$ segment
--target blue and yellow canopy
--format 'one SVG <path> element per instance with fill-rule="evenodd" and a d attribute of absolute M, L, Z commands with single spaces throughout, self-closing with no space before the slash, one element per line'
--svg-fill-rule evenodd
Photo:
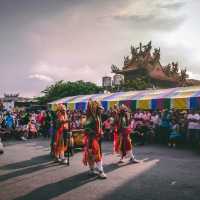
<path fill-rule="evenodd" d="M 200 86 L 194 86 L 192 87 L 182 87 L 166 89 L 137 91 L 121 92 L 105 94 L 81 95 L 63 98 L 59 100 L 49 103 L 52 109 L 52 110 L 56 110 L 57 104 L 64 104 L 71 110 L 81 110 L 85 111 L 86 110 L 89 99 L 96 100 L 100 102 L 106 111 L 112 107 L 116 104 L 118 105 L 122 104 L 126 105 L 133 110 L 138 109 L 148 110 L 149 109 L 172 109 L 170 108 L 179 109 L 200 109 Z"/>

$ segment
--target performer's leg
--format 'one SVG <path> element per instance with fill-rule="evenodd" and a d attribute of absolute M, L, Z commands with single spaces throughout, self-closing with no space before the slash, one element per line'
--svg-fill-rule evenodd
<path fill-rule="evenodd" d="M 135 156 L 132 150 L 128 151 L 127 150 L 127 154 L 130 159 L 130 162 L 132 163 L 136 163 L 140 162 L 136 160 L 135 157 Z"/>
<path fill-rule="evenodd" d="M 96 163 L 98 171 L 99 171 L 99 177 L 104 179 L 107 178 L 106 174 L 104 173 L 102 160 L 101 160 Z"/>
<path fill-rule="evenodd" d="M 61 160 L 62 164 L 69 164 L 67 159 L 66 158 L 64 154 L 65 151 L 63 150 L 60 155 L 60 157 L 62 161 Z"/>
<path fill-rule="evenodd" d="M 96 163 L 97 167 L 97 168 L 101 173 L 103 170 L 103 168 L 102 161 L 103 160 L 99 161 Z"/>
<path fill-rule="evenodd" d="M 50 150 L 51 150 L 50 154 L 53 158 L 55 156 L 54 143 L 54 136 L 52 132 L 51 136 L 50 145 Z"/>
<path fill-rule="evenodd" d="M 62 160 L 60 157 L 60 155 L 58 151 L 56 151 L 55 154 L 55 159 L 54 157 L 55 162 L 61 162 Z"/>
<path fill-rule="evenodd" d="M 98 172 L 95 168 L 95 162 L 93 160 L 91 160 L 89 161 L 88 162 L 90 170 L 89 173 L 91 175 L 99 175 L 99 170 Z"/>
<path fill-rule="evenodd" d="M 89 167 L 92 172 L 95 168 L 94 164 L 91 164 L 90 162 Z"/>
<path fill-rule="evenodd" d="M 135 159 L 135 155 L 134 155 L 132 150 L 129 150 L 127 153 L 127 154 L 129 158 L 134 160 Z"/>
<path fill-rule="evenodd" d="M 61 140 L 59 146 L 59 154 L 60 162 L 63 164 L 68 164 L 67 161 L 67 159 L 65 157 L 65 151 L 66 149 L 65 142 L 61 137 Z"/>
<path fill-rule="evenodd" d="M 118 163 L 124 163 L 124 157 L 122 152 L 120 152 L 120 159 Z"/>

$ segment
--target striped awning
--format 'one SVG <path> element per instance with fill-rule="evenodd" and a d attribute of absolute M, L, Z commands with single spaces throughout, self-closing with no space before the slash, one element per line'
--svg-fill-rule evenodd
<path fill-rule="evenodd" d="M 86 110 L 89 99 L 96 100 L 101 102 L 102 106 L 107 110 L 111 108 L 116 105 L 124 104 L 132 109 L 132 110 L 137 109 L 142 109 L 146 110 L 151 109 L 155 110 L 156 109 L 172 109 L 170 108 L 179 109 L 200 109 L 200 86 L 194 86 L 192 87 L 182 87 L 166 89 L 152 90 L 135 91 L 121 92 L 105 94 L 80 95 L 76 96 L 63 98 L 59 100 L 49 103 L 55 111 L 55 109 L 57 104 L 65 104 L 70 109 L 75 110 L 73 109 L 82 110 Z"/>

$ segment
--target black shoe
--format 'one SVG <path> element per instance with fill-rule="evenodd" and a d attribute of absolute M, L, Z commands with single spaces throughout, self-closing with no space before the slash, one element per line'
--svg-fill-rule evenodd
<path fill-rule="evenodd" d="M 136 164 L 140 162 L 135 159 L 132 158 L 128 161 L 131 163 Z"/>
<path fill-rule="evenodd" d="M 125 162 L 123 160 L 119 160 L 118 163 L 119 164 L 123 164 Z"/>
<path fill-rule="evenodd" d="M 107 176 L 104 172 L 100 172 L 99 174 L 99 178 L 102 179 L 106 179 L 107 177 Z"/>
<path fill-rule="evenodd" d="M 89 171 L 89 175 L 93 176 L 98 175 L 99 175 L 99 171 L 94 169 L 92 169 Z"/>

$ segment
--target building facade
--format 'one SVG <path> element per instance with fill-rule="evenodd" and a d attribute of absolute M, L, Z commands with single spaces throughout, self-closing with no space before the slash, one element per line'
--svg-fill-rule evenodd
<path fill-rule="evenodd" d="M 111 65 L 111 71 L 117 75 L 123 75 L 125 82 L 132 80 L 143 78 L 144 80 L 148 81 L 150 87 L 163 88 L 182 86 L 187 86 L 194 85 L 188 77 L 186 69 L 179 69 L 178 63 L 173 62 L 165 66 L 161 65 L 160 59 L 161 55 L 160 52 L 160 48 L 154 48 L 152 51 L 152 45 L 151 41 L 144 46 L 141 42 L 138 47 L 131 46 L 130 52 L 129 56 L 124 57 L 124 65 L 120 68 L 115 65 Z M 200 83 L 200 82 L 196 80 L 195 85 Z"/>

